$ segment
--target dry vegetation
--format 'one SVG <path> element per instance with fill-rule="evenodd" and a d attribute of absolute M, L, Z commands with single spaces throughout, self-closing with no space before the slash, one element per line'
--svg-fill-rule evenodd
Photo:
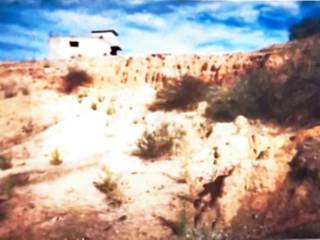
<path fill-rule="evenodd" d="M 161 157 L 165 155 L 167 156 L 173 154 L 178 150 L 180 141 L 183 141 L 183 137 L 185 136 L 185 132 L 182 127 L 175 124 L 171 124 L 167 122 L 162 122 L 156 129 L 152 130 L 145 130 L 141 139 L 139 139 L 137 145 L 138 149 L 132 153 L 145 159 L 152 158 L 157 158 Z"/>
<path fill-rule="evenodd" d="M 196 103 L 203 99 L 203 95 L 207 86 L 204 82 L 191 76 L 186 75 L 179 79 L 167 79 L 164 87 L 160 89 L 157 93 L 156 97 L 156 101 L 150 106 L 150 110 L 169 110 L 178 109 L 185 110 L 189 108 L 194 108 Z"/>
<path fill-rule="evenodd" d="M 64 76 L 63 81 L 64 79 L 63 86 L 63 90 L 65 93 L 69 93 L 73 91 L 80 86 L 86 85 L 90 84 L 93 80 L 91 76 L 85 71 L 83 70 L 75 69 L 71 68 L 66 76 Z"/>
<path fill-rule="evenodd" d="M 7 157 L 3 156 L 0 155 L 0 168 L 1 170 L 5 170 L 10 168 L 12 167 L 11 160 L 10 161 Z"/>
<path fill-rule="evenodd" d="M 63 162 L 61 158 L 60 152 L 58 148 L 55 148 L 51 153 L 51 157 L 50 164 L 55 165 L 59 165 L 63 163 Z"/>

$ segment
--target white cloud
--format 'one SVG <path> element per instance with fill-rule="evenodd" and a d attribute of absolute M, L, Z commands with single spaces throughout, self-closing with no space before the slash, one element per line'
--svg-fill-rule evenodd
<path fill-rule="evenodd" d="M 151 27 L 160 29 L 165 27 L 166 23 L 164 19 L 153 14 L 147 13 L 134 13 L 136 14 L 131 14 L 125 17 L 126 20 L 130 23 L 135 23 L 140 24 Z"/>
<path fill-rule="evenodd" d="M 226 52 L 232 50 L 250 50 L 261 48 L 286 39 L 286 34 L 279 33 L 275 36 L 266 35 L 262 30 L 253 31 L 249 31 L 245 28 L 228 27 L 221 24 L 217 24 L 209 26 L 205 26 L 197 23 L 185 21 L 179 25 L 172 26 L 159 32 L 147 32 L 135 29 L 128 29 L 123 37 L 121 36 L 123 47 L 126 54 L 135 53 L 139 53 L 143 54 L 148 53 L 156 53 L 163 52 L 180 53 L 211 52 Z M 208 43 L 217 41 L 222 44 L 208 45 L 200 48 L 196 48 L 197 45 L 208 42 Z M 228 45 L 223 45 L 223 41 L 230 41 L 235 48 L 230 49 Z"/>
<path fill-rule="evenodd" d="M 110 16 L 105 16 L 97 14 L 90 14 L 83 12 L 78 12 L 67 10 L 57 10 L 52 12 L 43 12 L 43 16 L 47 19 L 53 21 L 57 24 L 56 28 L 66 30 L 73 34 L 79 34 L 81 35 L 92 30 L 96 29 L 115 28 L 116 26 L 114 19 Z"/>

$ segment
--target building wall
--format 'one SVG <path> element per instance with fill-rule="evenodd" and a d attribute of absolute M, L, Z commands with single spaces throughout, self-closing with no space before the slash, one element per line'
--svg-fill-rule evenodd
<path fill-rule="evenodd" d="M 110 44 L 106 41 L 102 39 L 93 37 L 49 37 L 49 59 L 58 59 L 69 58 L 75 56 L 84 56 L 95 57 L 99 56 L 110 55 L 111 48 Z M 70 46 L 70 42 L 78 43 L 78 46 Z"/>
<path fill-rule="evenodd" d="M 118 37 L 116 36 L 111 32 L 107 32 L 105 33 L 91 33 L 91 36 L 97 38 L 102 38 L 112 46 L 119 46 L 119 44 Z"/>

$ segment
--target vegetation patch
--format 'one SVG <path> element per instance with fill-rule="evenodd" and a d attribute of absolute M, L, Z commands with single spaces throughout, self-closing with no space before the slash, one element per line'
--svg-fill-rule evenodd
<path fill-rule="evenodd" d="M 62 160 L 60 152 L 58 148 L 55 148 L 51 153 L 51 158 L 50 163 L 51 165 L 55 165 L 55 166 L 59 165 L 63 163 L 63 160 Z"/>
<path fill-rule="evenodd" d="M 152 130 L 145 130 L 142 136 L 138 141 L 137 145 L 138 149 L 132 154 L 148 159 L 157 158 L 174 153 L 179 147 L 180 142 L 182 141 L 186 133 L 184 129 L 180 126 L 176 126 L 176 124 L 171 124 L 167 122 L 162 122 L 156 129 Z"/>
<path fill-rule="evenodd" d="M 291 170 L 290 175 L 293 179 L 300 180 L 312 180 L 318 186 L 320 186 L 320 137 L 308 137 L 305 141 L 298 146 L 296 154 L 290 163 Z"/>
<path fill-rule="evenodd" d="M 188 75 L 184 75 L 181 80 L 173 79 L 173 78 L 168 80 L 163 88 L 158 91 L 156 95 L 156 101 L 150 106 L 150 110 L 170 110 L 179 109 L 184 110 L 196 107 L 196 105 L 202 98 L 207 86 L 208 85 L 201 80 Z"/>
<path fill-rule="evenodd" d="M 91 104 L 91 109 L 95 111 L 97 110 L 97 103 L 93 102 Z"/>
<path fill-rule="evenodd" d="M 306 125 L 311 122 L 320 120 L 320 105 L 318 100 L 320 96 L 320 87 L 318 80 L 319 69 L 316 64 L 319 60 L 320 52 L 320 48 L 314 48 L 312 54 L 304 56 L 311 59 L 308 63 L 294 61 L 299 57 L 295 55 L 301 54 L 300 50 L 295 49 L 288 53 L 287 59 L 285 63 L 276 69 L 269 70 L 265 68 L 259 68 L 252 71 L 243 78 L 237 80 L 233 86 L 226 88 L 212 85 L 208 89 L 205 98 L 208 103 L 206 114 L 207 117 L 216 121 L 232 121 L 239 115 L 244 115 L 245 117 L 254 119 L 258 118 L 267 121 L 271 121 L 280 125 L 289 126 L 301 126 Z"/>
<path fill-rule="evenodd" d="M 92 83 L 93 79 L 92 78 L 87 72 L 83 70 L 73 69 L 69 69 L 69 73 L 65 76 L 63 78 L 63 91 L 66 93 L 70 93 L 80 86 L 83 86 Z"/>
<path fill-rule="evenodd" d="M 119 189 L 119 188 L 116 177 L 115 176 L 106 165 L 105 167 L 104 165 L 103 172 L 101 179 L 97 182 L 94 182 L 94 186 L 100 191 L 106 194 L 110 200 L 111 200 L 113 205 L 117 206 L 121 204 L 122 202 L 122 195 Z"/>
<path fill-rule="evenodd" d="M 0 169 L 2 170 L 6 170 L 12 167 L 12 165 L 11 160 L 4 156 L 1 156 L 0 154 Z"/>
<path fill-rule="evenodd" d="M 29 183 L 29 177 L 25 174 L 13 174 L 4 179 L 0 182 L 0 195 L 2 195 L 10 197 L 15 187 L 23 186 Z"/>

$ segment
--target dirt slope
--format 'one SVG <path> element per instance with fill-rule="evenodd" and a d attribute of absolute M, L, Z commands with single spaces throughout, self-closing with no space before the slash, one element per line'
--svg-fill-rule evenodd
<path fill-rule="evenodd" d="M 319 130 L 317 126 L 320 115 L 320 92 L 319 75 L 320 39 L 316 37 L 281 45 L 275 45 L 257 52 L 202 56 L 190 55 L 155 55 L 144 57 L 107 57 L 96 59 L 86 59 L 82 58 L 49 62 L 0 63 L 0 239 L 242 239 L 258 239 L 270 237 L 320 237 L 318 224 L 320 216 L 319 209 Z M 167 109 L 150 107 L 158 100 L 161 91 L 186 102 L 192 98 L 192 107 Z M 153 144 L 157 146 L 154 157 L 148 158 L 136 152 L 146 146 L 148 151 Z M 165 146 L 173 147 L 170 151 L 158 156 Z M 195 86 L 200 86 L 200 95 L 194 96 Z M 146 131 L 156 131 L 162 129 L 147 138 Z M 192 84 L 184 89 L 186 79 Z M 182 87 L 175 89 L 175 84 L 180 82 Z M 145 143 L 138 144 L 143 135 Z"/>

